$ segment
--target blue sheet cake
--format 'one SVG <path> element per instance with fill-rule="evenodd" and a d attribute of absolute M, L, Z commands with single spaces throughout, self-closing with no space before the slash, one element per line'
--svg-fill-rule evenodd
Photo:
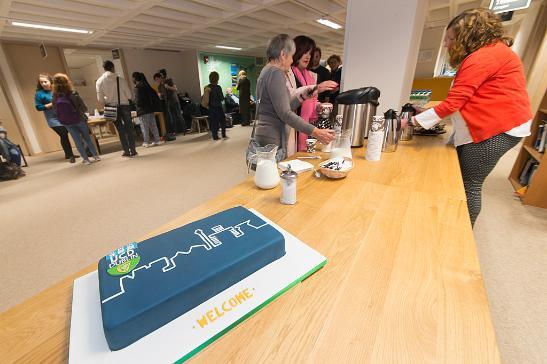
<path fill-rule="evenodd" d="M 285 240 L 281 233 L 252 212 L 242 207 L 235 207 L 138 243 L 132 243 L 118 249 L 99 261 L 98 270 L 102 319 L 106 339 L 110 350 L 122 349 L 195 307 L 265 266 L 285 255 Z"/>

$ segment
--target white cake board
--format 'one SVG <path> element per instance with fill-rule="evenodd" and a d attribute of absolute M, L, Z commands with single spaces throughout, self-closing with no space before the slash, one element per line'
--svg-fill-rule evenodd
<path fill-rule="evenodd" d="M 203 349 L 237 325 L 260 310 L 280 295 L 322 267 L 327 262 L 326 258 L 299 240 L 253 209 L 253 212 L 269 223 L 285 236 L 286 255 L 268 265 L 164 326 L 125 348 L 117 351 L 109 351 L 102 326 L 97 270 L 79 278 L 74 281 L 69 353 L 69 363 L 129 363 L 152 362 L 157 363 L 185 361 Z M 222 316 L 214 315 L 215 319 L 202 328 L 197 320 L 208 312 L 222 307 L 222 303 L 246 289 L 253 295 L 230 311 L 221 310 Z"/>

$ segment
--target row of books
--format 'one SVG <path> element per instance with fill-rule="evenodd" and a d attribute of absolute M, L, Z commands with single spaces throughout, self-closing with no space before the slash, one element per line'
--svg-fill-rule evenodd
<path fill-rule="evenodd" d="M 541 153 L 544 153 L 547 141 L 547 122 L 546 120 L 542 120 L 542 124 L 538 126 L 538 132 L 536 138 L 536 139 L 532 145 L 534 149 Z"/>
<path fill-rule="evenodd" d="M 526 163 L 520 175 L 519 180 L 520 184 L 523 186 L 528 186 L 531 182 L 534 176 L 537 171 L 539 166 L 539 162 L 532 158 L 529 158 Z"/>

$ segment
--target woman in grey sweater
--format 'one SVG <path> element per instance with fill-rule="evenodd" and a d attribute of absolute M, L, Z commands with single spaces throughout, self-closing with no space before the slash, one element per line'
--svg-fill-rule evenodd
<path fill-rule="evenodd" d="M 330 143 L 334 138 L 334 131 L 327 129 L 319 129 L 303 120 L 291 110 L 297 109 L 303 98 L 309 97 L 316 91 L 316 87 L 310 86 L 309 91 L 291 98 L 289 91 L 286 85 L 286 75 L 292 63 L 295 50 L 295 45 L 292 39 L 286 34 L 280 34 L 270 40 L 267 50 L 268 64 L 263 68 L 257 81 L 257 97 L 259 101 L 255 139 L 262 146 L 269 144 L 278 145 L 283 151 L 284 159 L 292 153 L 291 146 L 287 139 L 291 128 L 312 136 L 324 144 Z"/>

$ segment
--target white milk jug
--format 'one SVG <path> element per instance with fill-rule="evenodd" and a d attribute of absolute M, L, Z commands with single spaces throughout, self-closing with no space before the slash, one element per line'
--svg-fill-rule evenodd
<path fill-rule="evenodd" d="M 274 145 L 265 146 L 262 151 L 258 151 L 253 157 L 256 161 L 256 170 L 254 178 L 255 184 L 258 187 L 262 189 L 271 189 L 275 187 L 279 184 L 280 180 L 276 159 L 276 155 L 278 147 Z"/>

